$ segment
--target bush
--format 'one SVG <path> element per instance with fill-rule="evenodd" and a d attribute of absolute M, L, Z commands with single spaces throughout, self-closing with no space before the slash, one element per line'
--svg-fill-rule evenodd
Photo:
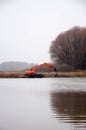
<path fill-rule="evenodd" d="M 54 68 L 52 68 L 45 66 L 41 66 L 35 70 L 37 71 L 35 72 L 54 72 Z"/>
<path fill-rule="evenodd" d="M 60 64 L 62 65 L 58 65 L 57 68 L 57 72 L 68 72 L 73 71 L 73 68 L 70 66 L 66 64 Z"/>

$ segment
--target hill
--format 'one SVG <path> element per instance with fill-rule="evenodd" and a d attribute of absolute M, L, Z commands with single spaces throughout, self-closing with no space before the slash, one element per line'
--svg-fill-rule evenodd
<path fill-rule="evenodd" d="M 28 69 L 34 66 L 34 64 L 33 63 L 21 62 L 4 62 L 0 64 L 0 71 L 19 71 L 23 70 Z"/>

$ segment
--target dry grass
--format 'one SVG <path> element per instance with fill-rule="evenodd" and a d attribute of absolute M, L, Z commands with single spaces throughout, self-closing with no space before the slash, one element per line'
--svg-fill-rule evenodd
<path fill-rule="evenodd" d="M 59 72 L 58 75 L 60 77 L 86 77 L 86 71 L 80 71 L 76 72 Z"/>
<path fill-rule="evenodd" d="M 19 71 L 17 72 L 0 72 L 0 78 L 22 78 L 24 74 L 24 72 L 23 71 Z"/>
<path fill-rule="evenodd" d="M 43 74 L 45 78 L 45 77 L 48 78 L 48 77 L 86 77 L 86 71 L 77 71 L 77 72 L 58 72 L 56 73 L 56 72 L 40 72 L 40 74 Z M 0 72 L 0 78 L 24 78 L 24 71 L 18 71 L 18 72 Z M 39 72 L 38 73 L 39 73 Z"/>
<path fill-rule="evenodd" d="M 52 72 L 46 73 L 48 72 L 41 73 L 44 74 L 45 77 L 86 77 L 86 71 L 78 71 L 76 72 L 56 72 L 58 73 L 54 72 Z"/>

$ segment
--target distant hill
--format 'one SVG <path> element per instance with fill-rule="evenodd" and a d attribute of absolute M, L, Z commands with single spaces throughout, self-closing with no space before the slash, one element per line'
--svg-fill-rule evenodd
<path fill-rule="evenodd" d="M 28 69 L 34 66 L 34 64 L 33 63 L 21 62 L 4 62 L 0 64 L 0 71 L 19 71 L 23 70 Z"/>

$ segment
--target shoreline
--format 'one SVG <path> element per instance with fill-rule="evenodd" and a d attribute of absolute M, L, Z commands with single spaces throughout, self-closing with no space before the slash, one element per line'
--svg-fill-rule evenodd
<path fill-rule="evenodd" d="M 85 71 L 81 71 L 71 72 L 42 72 L 38 73 L 38 72 L 35 74 L 41 74 L 45 77 L 42 78 L 49 78 L 60 77 L 58 78 L 63 77 L 86 77 L 86 69 Z M 24 76 L 24 71 L 16 71 L 12 72 L 0 72 L 0 78 L 29 78 Z M 36 78 L 36 77 L 35 76 L 35 78 Z"/>

